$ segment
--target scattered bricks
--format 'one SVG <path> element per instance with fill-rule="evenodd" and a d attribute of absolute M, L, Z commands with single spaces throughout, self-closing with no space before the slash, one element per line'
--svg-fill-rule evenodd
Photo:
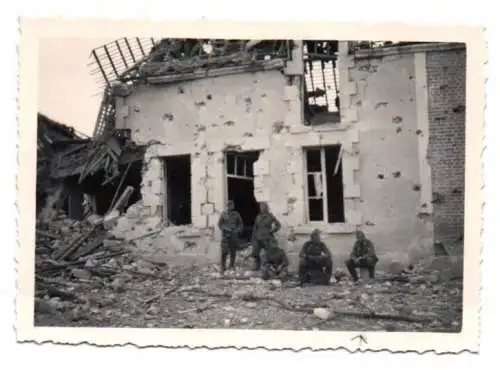
<path fill-rule="evenodd" d="M 204 203 L 206 204 L 202 204 L 201 213 L 205 216 L 211 215 L 215 213 L 215 207 L 213 203 Z"/>

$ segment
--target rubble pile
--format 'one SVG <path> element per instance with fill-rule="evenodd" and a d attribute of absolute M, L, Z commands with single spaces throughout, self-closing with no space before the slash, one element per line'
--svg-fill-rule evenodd
<path fill-rule="evenodd" d="M 111 217 L 88 216 L 84 221 L 73 221 L 61 213 L 48 223 L 38 219 L 36 230 L 35 301 L 35 321 L 37 325 L 53 326 L 216 328 L 308 330 L 374 330 L 397 331 L 432 331 L 455 332 L 460 330 L 462 317 L 462 276 L 463 262 L 449 257 L 434 258 L 407 266 L 395 262 L 387 272 L 378 271 L 375 279 L 353 283 L 345 271 L 336 270 L 328 286 L 299 286 L 295 273 L 282 280 L 262 280 L 259 274 L 245 269 L 245 253 L 239 253 L 236 271 L 228 271 L 222 276 L 217 265 L 189 264 L 187 260 L 171 261 L 172 265 L 144 260 L 134 250 L 135 241 L 147 235 L 127 240 L 114 237 L 108 230 L 113 226 L 105 221 Z"/>
<path fill-rule="evenodd" d="M 37 325 L 113 327 L 221 328 L 300 330 L 360 330 L 457 332 L 461 326 L 462 281 L 441 274 L 425 265 L 411 266 L 398 273 L 379 273 L 375 279 L 354 283 L 344 274 L 333 278 L 328 286 L 300 286 L 293 275 L 284 280 L 262 280 L 259 274 L 240 267 L 221 276 L 217 265 L 160 265 L 123 254 L 103 260 L 92 257 L 82 265 L 67 268 L 63 279 L 52 285 L 71 295 L 62 295 L 50 290 L 39 290 L 40 296 L 35 317 Z M 42 312 L 52 312 L 48 316 Z"/>

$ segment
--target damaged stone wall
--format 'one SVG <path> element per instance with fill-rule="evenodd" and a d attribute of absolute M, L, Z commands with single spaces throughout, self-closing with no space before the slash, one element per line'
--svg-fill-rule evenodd
<path fill-rule="evenodd" d="M 179 254 L 197 256 L 215 263 L 219 255 L 219 234 L 216 225 L 226 199 L 226 185 L 224 151 L 261 151 L 259 158 L 254 164 L 254 194 L 257 200 L 269 202 L 272 212 L 282 221 L 283 227 L 278 236 L 280 246 L 284 247 L 294 265 L 301 246 L 314 228 L 319 227 L 334 256 L 334 266 L 341 266 L 352 248 L 355 230 L 361 227 L 374 242 L 381 259 L 381 268 L 395 261 L 406 263 L 419 256 L 431 254 L 434 238 L 431 172 L 427 152 L 429 137 L 429 107 L 425 53 L 409 52 L 367 57 L 348 55 L 343 44 L 339 49 L 341 123 L 327 123 L 313 127 L 304 125 L 301 95 L 300 65 L 288 66 L 284 72 L 276 69 L 259 72 L 248 72 L 171 84 L 151 84 L 137 86 L 128 97 L 117 101 L 121 125 L 131 130 L 133 140 L 140 144 L 155 141 L 146 152 L 142 186 L 142 201 L 132 207 L 120 221 L 115 231 L 122 236 L 132 237 L 159 230 L 153 238 L 147 238 L 141 245 L 141 250 L 161 258 Z M 311 225 L 306 222 L 307 208 L 304 147 L 342 145 L 342 173 L 344 185 L 345 223 Z M 165 181 L 162 157 L 191 154 L 191 202 L 192 226 L 164 227 Z"/>
<path fill-rule="evenodd" d="M 464 232 L 465 154 L 465 130 L 466 100 L 465 96 L 466 72 L 466 52 L 464 48 L 460 50 L 452 50 L 441 52 L 429 52 L 426 57 L 429 92 L 429 129 L 430 133 L 429 148 L 429 159 L 432 165 L 432 172 L 433 204 L 435 229 L 435 239 L 449 246 L 456 245 L 462 241 Z"/>
<path fill-rule="evenodd" d="M 137 213 L 131 218 L 141 222 L 133 226 L 137 234 L 161 227 L 165 192 L 162 163 L 162 157 L 186 154 L 191 154 L 191 182 L 192 226 L 165 227 L 149 247 L 163 250 L 168 253 L 186 253 L 199 254 L 215 259 L 220 251 L 217 242 L 219 234 L 215 227 L 225 203 L 226 185 L 224 155 L 224 150 L 239 151 L 264 150 L 258 162 L 264 168 L 256 170 L 256 177 L 262 180 L 266 187 L 272 187 L 264 177 L 271 173 L 281 176 L 286 173 L 286 154 L 279 149 L 280 135 L 288 131 L 290 109 L 286 96 L 287 79 L 278 69 L 264 72 L 245 73 L 191 81 L 176 84 L 139 86 L 121 103 L 120 112 L 128 112 L 123 117 L 123 127 L 132 129 L 132 139 L 138 143 L 158 142 L 147 150 L 142 187 L 143 201 L 132 210 Z M 276 191 L 270 191 L 266 197 L 272 197 L 271 208 L 279 216 L 286 208 L 285 196 Z M 296 112 L 292 112 L 296 121 L 300 120 L 300 104 L 296 104 Z M 262 188 L 256 180 L 258 198 Z M 273 158 L 272 165 L 266 158 Z M 125 225 L 118 231 L 125 232 Z"/>
<path fill-rule="evenodd" d="M 415 58 L 413 53 L 406 53 L 365 58 L 361 57 L 353 59 L 355 64 L 348 69 L 350 79 L 356 83 L 356 88 L 350 98 L 351 108 L 357 108 L 357 117 L 352 115 L 359 132 L 360 169 L 357 174 L 361 188 L 361 212 L 363 216 L 363 229 L 367 235 L 375 244 L 382 263 L 390 261 L 409 262 L 414 254 L 419 254 L 422 248 L 429 248 L 432 239 L 426 226 L 427 221 L 422 219 L 420 212 L 422 187 L 426 180 L 421 178 L 419 159 L 419 131 L 417 110 L 426 108 L 419 106 L 417 100 Z"/>

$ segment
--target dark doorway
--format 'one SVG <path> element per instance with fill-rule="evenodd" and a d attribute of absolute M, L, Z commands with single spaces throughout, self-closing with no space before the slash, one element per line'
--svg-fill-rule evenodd
<path fill-rule="evenodd" d="M 172 225 L 188 225 L 192 223 L 191 210 L 191 160 L 190 155 L 180 155 L 178 156 L 166 157 L 164 161 L 164 170 L 166 186 L 165 209 L 166 220 Z"/>
<path fill-rule="evenodd" d="M 259 210 L 259 205 L 254 196 L 254 180 L 253 165 L 258 159 L 260 153 L 257 151 L 249 152 L 226 152 L 226 159 L 227 195 L 228 200 L 232 200 L 235 206 L 235 210 L 241 215 L 244 225 L 244 229 L 241 235 L 241 240 L 250 241 L 254 222 Z"/>

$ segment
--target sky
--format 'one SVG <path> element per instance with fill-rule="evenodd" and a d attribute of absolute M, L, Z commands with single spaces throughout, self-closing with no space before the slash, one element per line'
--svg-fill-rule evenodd
<path fill-rule="evenodd" d="M 40 40 L 39 49 L 39 111 L 58 122 L 74 127 L 78 131 L 88 135 L 92 134 L 101 99 L 100 91 L 95 80 L 90 74 L 87 66 L 91 50 L 109 42 L 114 39 L 56 38 Z"/>

